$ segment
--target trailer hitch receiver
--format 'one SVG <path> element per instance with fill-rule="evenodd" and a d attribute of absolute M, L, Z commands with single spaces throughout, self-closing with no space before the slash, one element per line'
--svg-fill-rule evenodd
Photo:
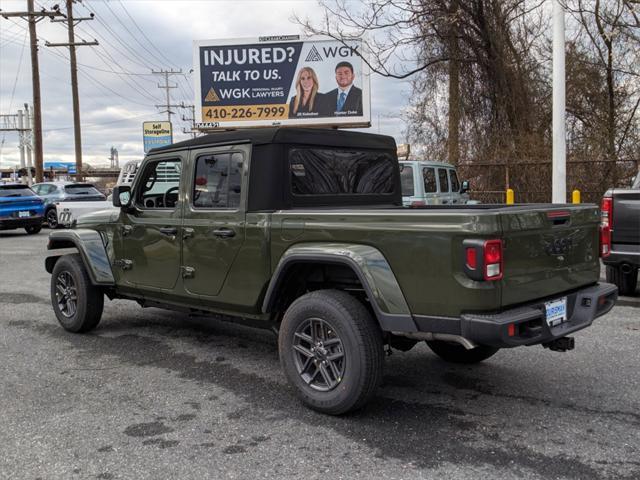
<path fill-rule="evenodd" d="M 575 349 L 575 339 L 572 337 L 562 337 L 552 341 L 542 344 L 544 348 L 548 348 L 552 351 L 564 352 Z"/>

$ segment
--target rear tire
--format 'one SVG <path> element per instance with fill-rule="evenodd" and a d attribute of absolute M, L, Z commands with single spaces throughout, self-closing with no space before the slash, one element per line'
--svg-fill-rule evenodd
<path fill-rule="evenodd" d="M 61 326 L 67 331 L 75 333 L 84 333 L 93 329 L 98 325 L 103 311 L 104 297 L 102 290 L 92 285 L 90 279 L 79 254 L 69 254 L 61 257 L 54 266 L 51 279 L 51 299 L 54 312 Z"/>
<path fill-rule="evenodd" d="M 303 295 L 293 302 L 284 315 L 279 332 L 279 351 L 281 364 L 288 379 L 296 388 L 299 396 L 306 405 L 315 410 L 332 415 L 338 415 L 359 409 L 371 399 L 381 381 L 384 357 L 382 334 L 377 323 L 362 303 L 347 293 L 336 290 L 320 290 Z"/>
<path fill-rule="evenodd" d="M 46 213 L 46 220 L 47 224 L 50 229 L 54 229 L 58 228 L 59 224 L 58 221 L 57 212 L 55 208 L 50 208 Z"/>
<path fill-rule="evenodd" d="M 442 341 L 427 341 L 426 343 L 432 351 L 442 359 L 448 362 L 454 363 L 469 364 L 478 363 L 494 355 L 499 349 L 492 347 L 479 345 L 475 348 L 468 350 L 462 345 L 449 343 Z"/>
<path fill-rule="evenodd" d="M 32 225 L 24 228 L 27 234 L 31 235 L 36 234 L 40 232 L 42 228 L 40 225 Z"/>
<path fill-rule="evenodd" d="M 637 286 L 638 274 L 638 267 L 631 267 L 631 272 L 626 274 L 622 272 L 621 266 L 616 266 L 606 265 L 606 277 L 607 281 L 614 284 L 618 287 L 619 293 L 621 295 L 629 296 L 634 294 Z"/>

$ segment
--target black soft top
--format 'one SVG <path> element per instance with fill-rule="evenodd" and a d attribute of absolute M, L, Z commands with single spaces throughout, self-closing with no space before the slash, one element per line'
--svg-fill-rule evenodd
<path fill-rule="evenodd" d="M 216 132 L 189 140 L 150 150 L 150 153 L 155 153 L 194 148 L 219 144 L 242 143 L 251 143 L 255 145 L 278 144 L 295 144 L 318 145 L 353 148 L 382 149 L 391 149 L 395 151 L 396 145 L 394 138 L 389 136 L 359 132 L 321 128 L 269 127 L 265 128 L 248 128 Z"/>

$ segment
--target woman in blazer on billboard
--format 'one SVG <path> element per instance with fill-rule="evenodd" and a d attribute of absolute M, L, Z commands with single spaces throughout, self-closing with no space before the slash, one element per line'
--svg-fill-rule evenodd
<path fill-rule="evenodd" d="M 323 94 L 319 93 L 319 83 L 318 78 L 314 70 L 309 67 L 303 67 L 299 72 L 296 81 L 296 95 L 290 100 L 289 109 L 289 118 L 312 118 L 318 116 L 319 106 L 323 103 L 321 98 Z"/>

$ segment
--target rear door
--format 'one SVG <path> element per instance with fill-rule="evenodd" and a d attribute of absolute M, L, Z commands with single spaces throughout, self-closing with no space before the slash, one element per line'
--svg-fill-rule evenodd
<path fill-rule="evenodd" d="M 503 306 L 511 305 L 553 295 L 597 282 L 599 278 L 600 267 L 599 256 L 599 210 L 593 206 L 562 206 L 540 205 L 540 207 L 520 206 L 503 208 L 499 214 L 503 232 L 504 248 L 504 258 L 503 295 L 502 302 Z"/>
<path fill-rule="evenodd" d="M 441 203 L 438 188 L 436 173 L 436 169 L 433 167 L 422 167 L 422 181 L 423 185 L 425 202 L 429 205 Z"/>
<path fill-rule="evenodd" d="M 236 145 L 204 149 L 192 152 L 192 171 L 188 180 L 183 227 L 183 265 L 184 287 L 189 294 L 201 296 L 219 302 L 224 302 L 221 293 L 226 278 L 245 239 L 245 199 L 243 193 L 247 186 L 247 164 L 250 152 L 250 145 Z"/>

